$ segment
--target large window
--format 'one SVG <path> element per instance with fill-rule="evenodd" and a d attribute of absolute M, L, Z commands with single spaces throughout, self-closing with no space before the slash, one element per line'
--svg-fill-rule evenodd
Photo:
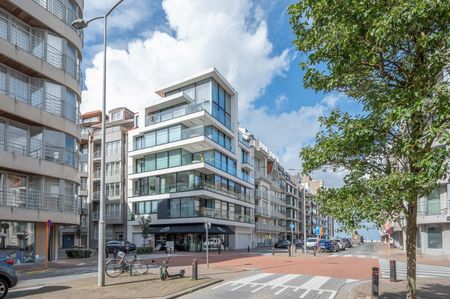
<path fill-rule="evenodd" d="M 231 97 L 217 82 L 213 80 L 212 87 L 212 101 L 213 99 L 212 108 L 212 115 L 228 128 L 230 129 L 232 128 L 231 123 Z"/>
<path fill-rule="evenodd" d="M 156 214 L 157 212 L 157 207 L 158 201 L 156 200 L 152 200 L 154 201 L 145 201 L 137 202 L 133 204 L 133 213 L 137 215 L 142 214 Z"/>
<path fill-rule="evenodd" d="M 438 215 L 441 213 L 440 200 L 440 196 L 439 189 L 436 189 L 431 192 L 431 193 L 427 198 L 427 214 L 430 215 Z"/>
<path fill-rule="evenodd" d="M 433 227 L 428 227 L 427 231 L 428 241 L 428 248 L 433 249 L 442 249 L 442 226 L 437 226 Z"/>
<path fill-rule="evenodd" d="M 29 263 L 33 263 L 35 255 L 34 249 L 35 243 L 35 227 L 34 223 L 26 222 L 22 222 L 0 221 L 0 227 L 2 235 L 0 239 L 0 248 L 1 252 L 11 257 L 18 264 Z"/>

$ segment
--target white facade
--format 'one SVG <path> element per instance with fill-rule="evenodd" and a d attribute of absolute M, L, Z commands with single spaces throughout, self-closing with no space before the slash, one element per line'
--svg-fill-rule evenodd
<path fill-rule="evenodd" d="M 212 225 L 210 237 L 220 239 L 228 249 L 240 249 L 250 247 L 254 227 L 253 170 L 241 157 L 246 145 L 239 142 L 238 127 L 238 96 L 234 89 L 215 68 L 210 68 L 200 73 L 155 91 L 162 98 L 140 111 L 136 121 L 137 127 L 128 133 L 129 146 L 128 151 L 128 240 L 136 242 L 139 247 L 143 244 L 139 219 L 146 216 L 151 219 L 151 241 L 152 245 L 175 244 L 175 249 L 195 251 L 201 250 L 205 240 L 204 223 L 209 221 Z"/>

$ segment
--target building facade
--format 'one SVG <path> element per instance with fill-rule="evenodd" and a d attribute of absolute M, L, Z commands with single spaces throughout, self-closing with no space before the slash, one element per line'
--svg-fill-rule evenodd
<path fill-rule="evenodd" d="M 105 216 L 106 226 L 105 235 L 106 241 L 113 240 L 126 240 L 127 220 L 127 198 L 126 194 L 128 170 L 128 132 L 134 125 L 134 113 L 126 108 L 122 107 L 113 109 L 108 112 L 106 125 L 105 162 Z M 80 198 L 83 206 L 90 213 L 87 218 L 81 220 L 86 222 L 86 229 L 83 233 L 84 245 L 94 249 L 98 248 L 98 228 L 100 203 L 101 153 L 101 123 L 102 111 L 92 111 L 83 114 L 81 118 L 82 143 L 80 147 L 81 155 L 80 172 L 81 170 Z"/>
<path fill-rule="evenodd" d="M 239 139 L 238 124 L 238 96 L 236 91 L 214 67 L 193 76 L 166 86 L 155 92 L 162 98 L 140 111 L 136 122 L 138 127 L 129 131 L 129 144 L 128 163 L 130 167 L 128 178 L 128 240 L 140 245 L 147 241 L 158 248 L 162 246 L 173 247 L 177 250 L 202 251 L 205 240 L 205 223 L 210 223 L 209 238 L 212 242 L 220 241 L 225 248 L 234 249 L 247 248 L 251 243 L 254 226 L 254 185 L 251 161 L 244 155 L 249 152 L 249 145 Z M 143 240 L 140 225 L 143 216 L 150 219 L 150 240 Z"/>
<path fill-rule="evenodd" d="M 73 20 L 82 17 L 83 0 L 33 0 L 27 1 L 5 0 L 0 3 L 0 249 L 15 258 L 17 264 L 37 262 L 58 259 L 58 250 L 64 242 L 60 237 L 60 230 L 67 225 L 78 225 L 80 221 L 80 205 L 78 197 L 79 174 L 78 169 L 78 150 L 80 138 L 78 122 L 81 97 L 80 79 L 81 75 L 80 68 L 82 53 L 82 34 L 69 26 Z"/>

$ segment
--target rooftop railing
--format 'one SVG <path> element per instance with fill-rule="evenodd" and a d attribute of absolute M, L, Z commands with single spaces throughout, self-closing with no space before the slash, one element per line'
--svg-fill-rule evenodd
<path fill-rule="evenodd" d="M 29 189 L 23 188 L 24 189 L 0 190 L 0 206 L 12 207 L 36 210 L 40 210 L 80 214 L 80 204 L 77 196 L 73 196 L 49 193 L 41 191 Z"/>
<path fill-rule="evenodd" d="M 0 38 L 6 40 L 32 55 L 58 68 L 63 70 L 78 81 L 81 79 L 81 71 L 80 66 L 76 59 L 70 57 L 61 51 L 47 43 L 44 38 L 33 35 L 30 31 L 25 29 L 25 26 L 20 26 L 8 19 L 0 15 Z"/>
<path fill-rule="evenodd" d="M 145 126 L 149 126 L 176 118 L 191 114 L 202 111 L 208 111 L 209 102 L 205 101 L 206 102 L 176 106 L 172 108 L 159 112 L 148 115 L 145 118 Z"/>

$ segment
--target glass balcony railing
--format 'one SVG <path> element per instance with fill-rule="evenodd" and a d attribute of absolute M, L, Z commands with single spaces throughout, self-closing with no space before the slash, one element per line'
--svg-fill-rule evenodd
<path fill-rule="evenodd" d="M 36 190 L 28 189 L 24 188 L 22 189 L 15 189 L 6 191 L 4 190 L 0 190 L 0 206 L 5 207 L 12 207 L 36 210 L 41 210 L 59 212 L 65 212 L 77 214 L 80 214 L 80 205 L 77 195 L 73 196 L 58 194 L 48 193 Z"/>
<path fill-rule="evenodd" d="M 18 155 L 32 157 L 30 158 L 41 159 L 77 168 L 78 164 L 79 151 L 68 151 L 65 147 L 51 146 L 45 143 L 39 138 L 29 138 L 26 134 L 15 132 L 11 130 L 0 129 L 0 151 L 10 152 Z"/>
<path fill-rule="evenodd" d="M 231 221 L 235 222 L 250 223 L 254 223 L 254 218 L 248 215 L 236 214 L 226 210 L 215 209 L 213 208 L 201 207 L 197 209 L 187 210 L 182 212 L 185 212 L 181 215 L 179 210 L 173 211 L 169 210 L 168 213 L 167 219 L 184 218 L 204 217 Z"/>
<path fill-rule="evenodd" d="M 76 15 L 75 3 L 71 3 L 73 8 L 69 8 L 64 1 L 60 0 L 32 0 L 68 25 L 79 34 L 81 38 L 84 30 L 77 30 L 71 26 L 72 22 L 77 19 L 82 17 Z"/>
<path fill-rule="evenodd" d="M 208 111 L 209 102 L 205 101 L 206 102 L 178 106 L 159 112 L 149 115 L 145 117 L 145 126 L 149 126 L 176 118 L 191 114 L 202 111 Z"/>
<path fill-rule="evenodd" d="M 0 93 L 38 109 L 66 119 L 73 123 L 78 124 L 80 113 L 76 103 L 76 97 L 74 92 L 65 89 L 65 87 L 36 78 L 29 77 L 2 64 L 0 64 Z M 46 84 L 50 84 L 54 87 L 59 87 L 59 96 L 47 92 L 43 89 Z M 70 94 L 72 95 L 73 103 L 64 98 Z M 35 85 L 28 83 L 33 81 Z"/>
<path fill-rule="evenodd" d="M 247 139 L 246 140 L 240 132 L 238 135 L 239 139 L 239 143 L 240 142 L 245 146 L 249 148 L 250 148 L 250 143 Z"/>
<path fill-rule="evenodd" d="M 6 40 L 19 48 L 40 59 L 47 62 L 55 67 L 63 70 L 78 81 L 81 81 L 81 72 L 80 65 L 77 60 L 77 58 L 72 58 L 65 53 L 49 44 L 43 37 L 39 37 L 31 33 L 31 28 L 25 26 L 21 26 L 0 14 L 0 38 Z M 42 31 L 40 35 L 45 36 L 45 32 Z"/>

